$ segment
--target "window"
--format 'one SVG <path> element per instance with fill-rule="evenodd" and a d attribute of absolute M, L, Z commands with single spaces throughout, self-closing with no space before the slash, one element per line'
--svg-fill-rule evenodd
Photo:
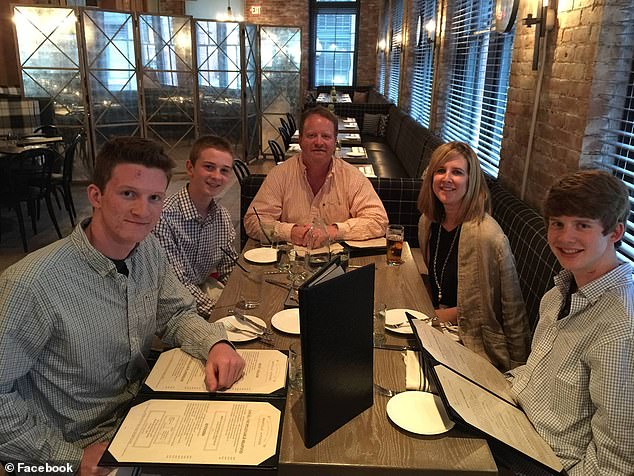
<path fill-rule="evenodd" d="M 450 16 L 449 35 L 453 50 L 450 71 L 450 76 L 442 135 L 444 140 L 459 140 L 469 143 L 478 154 L 483 170 L 495 177 L 497 176 L 502 137 L 512 50 L 515 30 L 503 35 L 491 30 L 493 15 L 493 0 L 458 0 Z"/>
<path fill-rule="evenodd" d="M 425 29 L 426 25 L 430 22 L 434 22 L 436 7 L 436 0 L 415 0 L 415 18 L 417 18 L 417 36 L 414 41 L 417 41 L 414 52 L 414 66 L 411 81 L 411 108 L 410 115 L 417 121 L 426 127 L 430 127 L 432 93 L 434 64 L 434 44 L 426 38 L 428 34 Z"/>
<path fill-rule="evenodd" d="M 331 0 L 329 1 L 313 0 L 311 7 L 311 83 L 313 87 L 334 85 L 339 86 L 353 86 L 355 81 L 358 4 L 354 1 Z"/>
<path fill-rule="evenodd" d="M 389 72 L 387 90 L 387 98 L 395 104 L 398 104 L 399 90 L 399 84 L 401 57 L 402 41 L 402 27 L 403 5 L 403 0 L 392 0 L 391 9 L 391 31 L 389 57 L 389 64 L 388 68 Z"/>
<path fill-rule="evenodd" d="M 605 130 L 604 150 L 608 151 L 606 155 L 608 159 L 605 165 L 613 171 L 614 175 L 621 179 L 626 185 L 632 197 L 634 189 L 634 58 L 631 65 L 628 83 L 626 87 L 621 119 L 616 128 Z M 619 254 L 630 261 L 634 261 L 634 217 L 630 215 L 622 245 L 619 250 Z M 632 198 L 629 199 L 632 205 Z"/>

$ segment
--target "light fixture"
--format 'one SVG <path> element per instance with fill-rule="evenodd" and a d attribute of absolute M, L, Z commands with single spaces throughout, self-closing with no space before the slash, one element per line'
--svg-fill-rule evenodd
<path fill-rule="evenodd" d="M 233 14 L 231 6 L 230 0 L 228 0 L 227 13 L 227 19 L 232 20 L 233 18 Z"/>
<path fill-rule="evenodd" d="M 427 34 L 427 42 L 429 43 L 433 43 L 435 38 L 436 23 L 435 20 L 431 19 L 425 25 L 425 30 Z"/>
<path fill-rule="evenodd" d="M 541 0 L 538 4 L 538 9 L 539 15 L 534 17 L 530 12 L 523 20 L 523 24 L 529 28 L 530 28 L 534 25 L 536 26 L 535 35 L 532 69 L 537 71 L 539 62 L 540 39 L 545 36 L 546 31 L 550 31 L 554 28 L 555 20 L 555 12 L 552 8 L 548 8 L 548 0 Z"/>

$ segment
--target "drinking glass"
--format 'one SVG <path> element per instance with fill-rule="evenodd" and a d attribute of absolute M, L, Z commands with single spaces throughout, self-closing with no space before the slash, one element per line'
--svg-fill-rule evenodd
<path fill-rule="evenodd" d="M 404 237 L 404 227 L 401 225 L 393 225 L 389 224 L 387 228 L 386 233 L 387 257 L 387 264 L 391 266 L 397 266 L 402 264 L 402 252 Z"/>
<path fill-rule="evenodd" d="M 385 328 L 386 312 L 387 308 L 386 304 L 380 304 L 374 312 L 373 321 L 373 341 L 375 346 L 379 346 L 384 344 L 386 339 L 385 332 Z"/>
<path fill-rule="evenodd" d="M 289 347 L 289 363 L 288 370 L 289 384 L 292 390 L 303 391 L 303 374 L 302 365 L 301 342 L 292 342 Z"/>
<path fill-rule="evenodd" d="M 291 265 L 289 253 L 293 248 L 292 244 L 282 242 L 277 243 L 277 258 L 276 267 L 279 271 L 286 272 L 290 270 Z"/>
<path fill-rule="evenodd" d="M 243 309 L 253 309 L 260 305 L 262 297 L 263 273 L 261 270 L 254 269 L 247 273 L 241 270 L 239 271 L 243 273 L 242 286 L 240 290 L 239 300 L 237 306 Z"/>
<path fill-rule="evenodd" d="M 275 231 L 276 222 L 271 220 L 262 220 L 261 224 L 262 228 L 262 238 L 260 241 L 260 247 L 276 247 L 278 237 Z"/>
<path fill-rule="evenodd" d="M 306 268 L 309 273 L 313 273 L 330 261 L 330 244 L 326 226 L 322 219 L 317 219 L 312 222 L 311 228 L 308 231 L 308 243 L 306 248 L 305 261 Z"/>

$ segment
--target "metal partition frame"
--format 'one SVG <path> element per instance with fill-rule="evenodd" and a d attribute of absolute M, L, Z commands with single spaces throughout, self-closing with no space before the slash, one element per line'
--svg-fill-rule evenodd
<path fill-rule="evenodd" d="M 233 56 L 224 55 L 233 64 L 228 68 L 210 68 L 206 58 L 198 59 L 200 40 L 192 31 L 207 20 L 194 20 L 188 16 L 165 16 L 105 10 L 83 7 L 70 8 L 28 5 L 13 7 L 30 28 L 13 28 L 21 60 L 20 69 L 24 96 L 41 97 L 42 111 L 50 113 L 51 122 L 61 127 L 67 141 L 79 130 L 87 131 L 89 156 L 86 166 L 90 175 L 96 151 L 105 140 L 116 135 L 138 135 L 152 138 L 164 144 L 176 159 L 186 159 L 191 144 L 201 133 L 213 133 L 230 138 L 242 159 L 251 160 L 258 157 L 269 138 L 278 138 L 277 128 L 279 119 L 289 112 L 296 114 L 301 110 L 300 96 L 301 29 L 297 27 L 261 26 L 245 23 L 211 22 L 215 24 L 231 25 L 238 33 L 239 43 L 233 42 Z M 208 106 L 205 102 L 205 91 L 213 83 L 200 80 L 213 72 L 221 72 L 232 79 Z M 207 119 L 207 113 L 217 114 L 221 101 L 226 105 L 230 96 L 230 113 L 212 125 Z M 267 51 L 262 61 L 262 43 Z M 227 41 L 213 40 L 220 46 Z"/>
<path fill-rule="evenodd" d="M 135 17 L 130 13 L 92 9 L 84 9 L 81 16 L 82 37 L 84 38 L 86 90 L 89 99 L 90 123 L 90 134 L 94 148 L 93 153 L 100 148 L 103 143 L 113 136 L 122 135 L 139 136 L 142 132 L 142 114 L 139 98 L 139 79 L 137 73 Z"/>
<path fill-rule="evenodd" d="M 259 73 L 260 89 L 260 106 L 261 137 L 262 150 L 264 155 L 272 154 L 268 145 L 268 139 L 280 140 L 280 135 L 278 131 L 280 124 L 279 119 L 285 117 L 287 111 L 295 115 L 301 111 L 300 95 L 301 45 L 301 28 L 289 26 L 275 26 L 259 25 L 260 47 L 260 69 Z"/>

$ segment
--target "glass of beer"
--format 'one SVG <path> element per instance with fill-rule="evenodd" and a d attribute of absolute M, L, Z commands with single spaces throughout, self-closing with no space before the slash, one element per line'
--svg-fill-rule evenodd
<path fill-rule="evenodd" d="M 387 264 L 391 266 L 397 266 L 402 264 L 402 252 L 404 237 L 404 227 L 401 225 L 393 225 L 389 224 L 387 228 L 386 233 L 387 257 Z"/>

